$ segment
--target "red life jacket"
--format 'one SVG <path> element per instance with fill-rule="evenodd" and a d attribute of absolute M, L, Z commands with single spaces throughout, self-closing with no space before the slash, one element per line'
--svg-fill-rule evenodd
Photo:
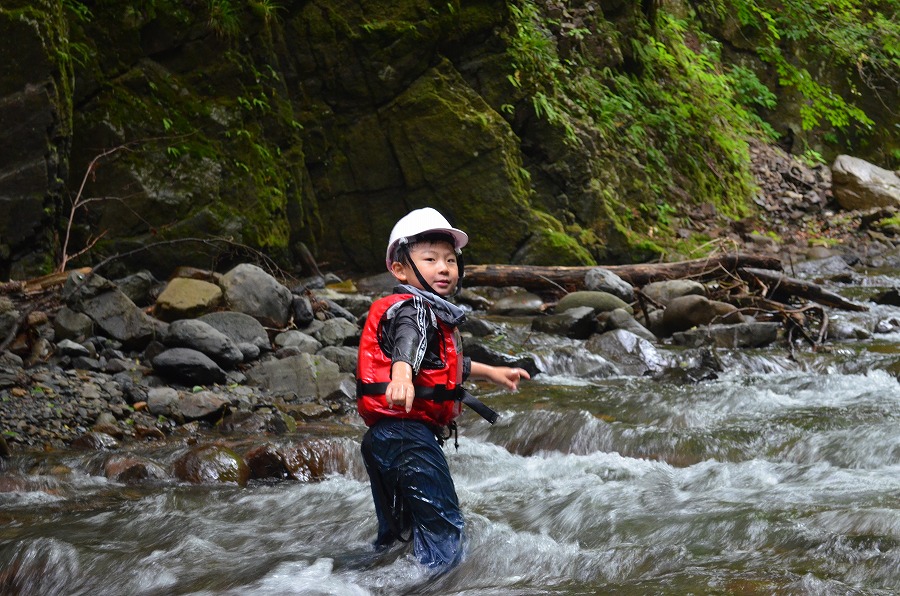
<path fill-rule="evenodd" d="M 371 426 L 385 416 L 418 420 L 433 426 L 443 427 L 453 421 L 461 412 L 463 359 L 461 342 L 457 330 L 436 317 L 439 335 L 439 357 L 444 366 L 438 370 L 421 368 L 413 380 L 416 392 L 411 411 L 407 413 L 402 406 L 388 407 L 384 392 L 390 379 L 392 361 L 390 355 L 383 352 L 379 344 L 384 314 L 394 304 L 412 298 L 413 294 L 392 294 L 374 302 L 371 307 L 360 339 L 357 372 L 357 409 L 367 426 Z"/>

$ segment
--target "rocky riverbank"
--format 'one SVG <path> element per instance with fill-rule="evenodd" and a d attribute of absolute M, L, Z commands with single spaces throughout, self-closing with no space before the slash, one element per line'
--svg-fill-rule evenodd
<path fill-rule="evenodd" d="M 207 433 L 252 436 L 289 432 L 322 419 L 356 425 L 353 370 L 361 324 L 372 300 L 391 290 L 387 274 L 350 281 L 331 274 L 290 282 L 247 262 L 223 273 L 182 268 L 164 282 L 143 271 L 114 281 L 103 278 L 101 271 L 75 271 L 48 279 L 5 283 L 0 301 L 0 338 L 6 338 L 0 358 L 0 451 L 4 456 L 32 450 L 73 448 L 111 450 L 124 442 L 162 441 Z M 755 347 L 785 341 L 785 321 L 757 309 L 754 316 L 730 303 L 709 284 L 686 280 L 660 281 L 636 288 L 599 267 L 586 276 L 584 287 L 567 295 L 539 295 L 516 288 L 470 288 L 459 299 L 472 313 L 463 330 L 467 353 L 492 364 L 516 364 L 540 373 L 531 355 L 497 343 L 495 317 L 527 317 L 533 332 L 583 341 L 583 354 L 591 355 L 588 375 L 653 374 L 671 382 L 690 382 L 716 375 L 716 361 L 710 346 Z M 844 275 L 850 264 L 898 261 L 887 207 L 846 212 L 835 200 L 829 168 L 809 168 L 770 148 L 757 148 L 760 211 L 755 217 L 720 228 L 713 212 L 686 219 L 685 233 L 707 233 L 739 251 L 777 255 L 792 265 L 805 260 L 808 277 Z M 270 454 L 261 446 L 256 455 L 266 461 L 232 477 L 303 475 L 298 467 L 287 466 L 284 454 Z M 674 365 L 655 347 L 675 343 L 697 349 L 691 366 Z M 873 330 L 823 329 L 821 337 L 848 337 Z"/>

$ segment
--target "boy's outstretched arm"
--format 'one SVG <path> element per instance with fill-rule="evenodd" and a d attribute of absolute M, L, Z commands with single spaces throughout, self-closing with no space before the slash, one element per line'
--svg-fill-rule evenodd
<path fill-rule="evenodd" d="M 493 366 L 473 361 L 472 360 L 469 380 L 486 380 L 507 388 L 511 391 L 517 390 L 518 382 L 522 379 L 530 380 L 530 375 L 526 370 L 517 367 Z"/>

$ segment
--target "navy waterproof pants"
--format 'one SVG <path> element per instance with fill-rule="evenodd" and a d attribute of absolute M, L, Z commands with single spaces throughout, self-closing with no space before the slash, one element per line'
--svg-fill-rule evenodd
<path fill-rule="evenodd" d="M 386 418 L 377 423 L 367 431 L 362 442 L 362 453 L 370 481 L 378 523 L 377 548 L 387 547 L 397 540 L 408 540 L 411 532 L 415 557 L 425 566 L 432 568 L 456 565 L 462 557 L 464 534 L 464 524 L 456 493 L 443 450 L 431 429 L 420 421 Z"/>

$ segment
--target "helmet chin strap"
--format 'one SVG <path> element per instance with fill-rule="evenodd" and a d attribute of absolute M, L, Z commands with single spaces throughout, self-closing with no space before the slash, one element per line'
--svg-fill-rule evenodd
<path fill-rule="evenodd" d="M 435 295 L 440 296 L 424 278 L 415 264 L 411 256 L 408 242 L 401 242 L 397 250 L 397 261 L 409 264 L 423 289 Z M 454 291 L 454 296 L 458 294 L 461 288 L 462 282 L 464 275 L 464 265 L 461 251 L 456 250 L 458 266 L 459 276 L 456 287 Z"/>

